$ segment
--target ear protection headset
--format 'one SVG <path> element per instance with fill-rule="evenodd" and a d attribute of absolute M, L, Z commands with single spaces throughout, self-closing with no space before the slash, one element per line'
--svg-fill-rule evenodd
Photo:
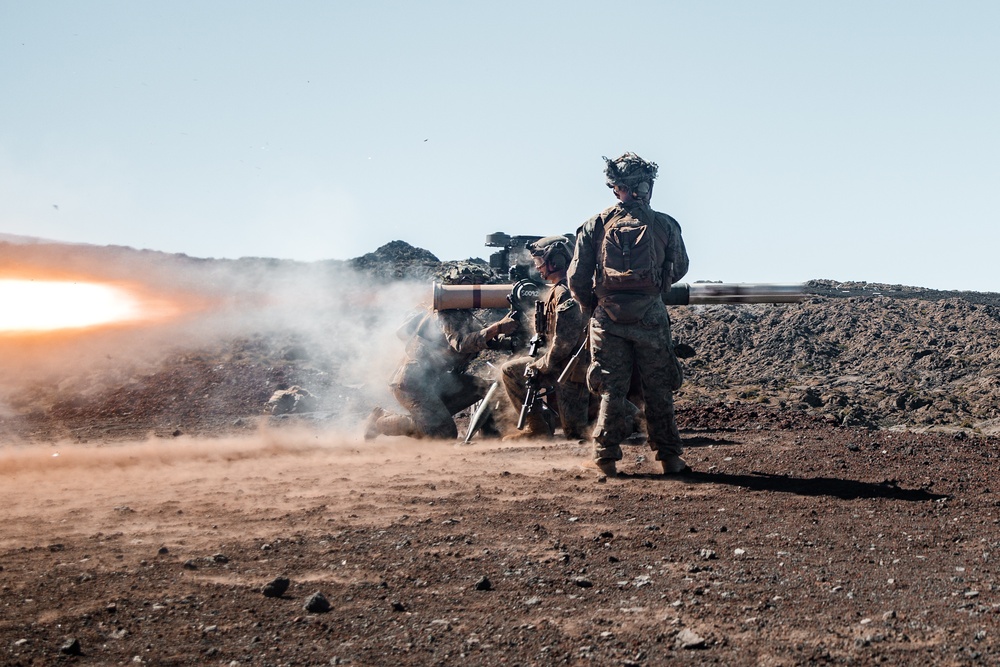
<path fill-rule="evenodd" d="M 531 244 L 530 251 L 533 257 L 541 258 L 553 271 L 566 271 L 572 258 L 572 249 L 568 238 L 561 235 L 556 235 L 543 238 Z"/>

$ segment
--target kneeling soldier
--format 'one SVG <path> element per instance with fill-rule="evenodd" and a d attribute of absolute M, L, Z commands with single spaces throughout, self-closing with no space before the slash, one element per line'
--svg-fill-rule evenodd
<path fill-rule="evenodd" d="M 527 394 L 529 375 L 538 387 L 555 389 L 560 421 L 565 437 L 575 439 L 583 437 L 588 421 L 588 407 L 590 395 L 586 385 L 586 371 L 589 361 L 577 365 L 578 372 L 560 383 L 558 379 L 569 360 L 587 337 L 586 327 L 587 317 L 576 300 L 572 298 L 566 282 L 566 272 L 573 255 L 572 241 L 564 236 L 556 235 L 540 239 L 527 247 L 540 274 L 552 287 L 544 303 L 545 329 L 544 347 L 539 357 L 523 356 L 506 362 L 501 368 L 505 389 L 516 410 L 521 410 Z M 537 408 L 527 413 L 523 431 L 514 437 L 546 437 L 552 434 Z"/>
<path fill-rule="evenodd" d="M 405 360 L 391 380 L 390 388 L 395 398 L 408 414 L 391 413 L 377 406 L 368 418 L 364 438 L 369 441 L 380 435 L 401 435 L 418 438 L 455 439 L 458 433 L 454 415 L 485 397 L 490 382 L 468 372 L 467 367 L 480 352 L 486 349 L 502 334 L 509 334 L 517 329 L 517 321 L 508 316 L 484 327 L 469 310 L 429 310 L 413 318 L 396 334 L 408 341 Z M 477 284 L 486 282 L 486 275 L 467 274 L 443 281 L 452 284 Z"/>

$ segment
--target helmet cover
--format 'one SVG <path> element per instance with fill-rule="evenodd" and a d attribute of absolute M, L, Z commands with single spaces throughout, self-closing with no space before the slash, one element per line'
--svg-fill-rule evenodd
<path fill-rule="evenodd" d="M 465 285 L 486 284 L 494 282 L 495 276 L 489 268 L 472 262 L 459 262 L 454 265 L 449 267 L 442 267 L 444 270 L 439 272 L 438 277 L 443 284 L 452 285 Z"/>
<path fill-rule="evenodd" d="M 618 185 L 627 187 L 631 190 L 645 190 L 644 195 L 648 192 L 657 175 L 658 164 L 643 159 L 634 153 L 628 152 L 613 160 L 603 156 L 606 165 L 605 172 L 608 187 L 613 188 Z M 646 188 L 639 188 L 643 184 L 647 184 Z"/>

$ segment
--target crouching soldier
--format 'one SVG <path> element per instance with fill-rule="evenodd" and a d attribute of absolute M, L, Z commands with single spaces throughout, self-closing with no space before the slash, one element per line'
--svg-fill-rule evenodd
<path fill-rule="evenodd" d="M 515 410 L 521 411 L 528 391 L 526 369 L 538 386 L 554 388 L 558 414 L 565 438 L 582 439 L 587 426 L 590 395 L 586 385 L 586 371 L 589 360 L 577 365 L 578 372 L 561 382 L 557 380 L 568 362 L 587 337 L 586 324 L 588 317 L 570 293 L 566 280 L 566 272 L 573 255 L 572 240 L 556 234 L 539 240 L 527 246 L 539 274 L 552 286 L 544 303 L 545 327 L 545 343 L 538 358 L 524 356 L 507 361 L 501 368 L 503 383 Z M 509 437 L 546 437 L 551 434 L 538 409 L 532 409 L 527 416 L 524 430 Z"/>
<path fill-rule="evenodd" d="M 467 372 L 467 367 L 478 353 L 494 344 L 500 335 L 513 333 L 518 327 L 517 321 L 508 316 L 484 327 L 469 310 L 436 310 L 430 308 L 407 321 L 397 334 L 408 340 L 405 360 L 393 376 L 389 386 L 395 398 L 409 414 L 398 414 L 376 407 L 368 419 L 364 436 L 368 441 L 380 434 L 449 439 L 457 438 L 458 432 L 454 415 L 484 398 L 490 386 L 488 381 Z M 484 276 L 463 273 L 443 281 L 452 284 L 473 284 L 485 282 Z"/>

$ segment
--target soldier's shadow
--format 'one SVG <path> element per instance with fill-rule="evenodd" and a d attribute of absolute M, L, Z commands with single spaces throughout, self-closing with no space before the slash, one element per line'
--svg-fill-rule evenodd
<path fill-rule="evenodd" d="M 700 436 L 692 436 L 684 438 L 683 442 L 685 447 L 692 447 L 722 445 L 732 445 L 739 444 L 739 441 L 720 437 Z"/>
<path fill-rule="evenodd" d="M 716 472 L 692 472 L 676 476 L 652 475 L 632 475 L 632 477 L 666 481 L 683 481 L 689 483 L 704 483 L 736 486 L 750 490 L 786 493 L 791 493 L 804 496 L 828 496 L 846 500 L 879 498 L 912 502 L 924 502 L 945 499 L 948 495 L 932 493 L 924 489 L 904 489 L 893 483 L 872 483 L 853 480 L 823 477 L 798 477 L 762 473 L 744 474 L 732 474 Z"/>

